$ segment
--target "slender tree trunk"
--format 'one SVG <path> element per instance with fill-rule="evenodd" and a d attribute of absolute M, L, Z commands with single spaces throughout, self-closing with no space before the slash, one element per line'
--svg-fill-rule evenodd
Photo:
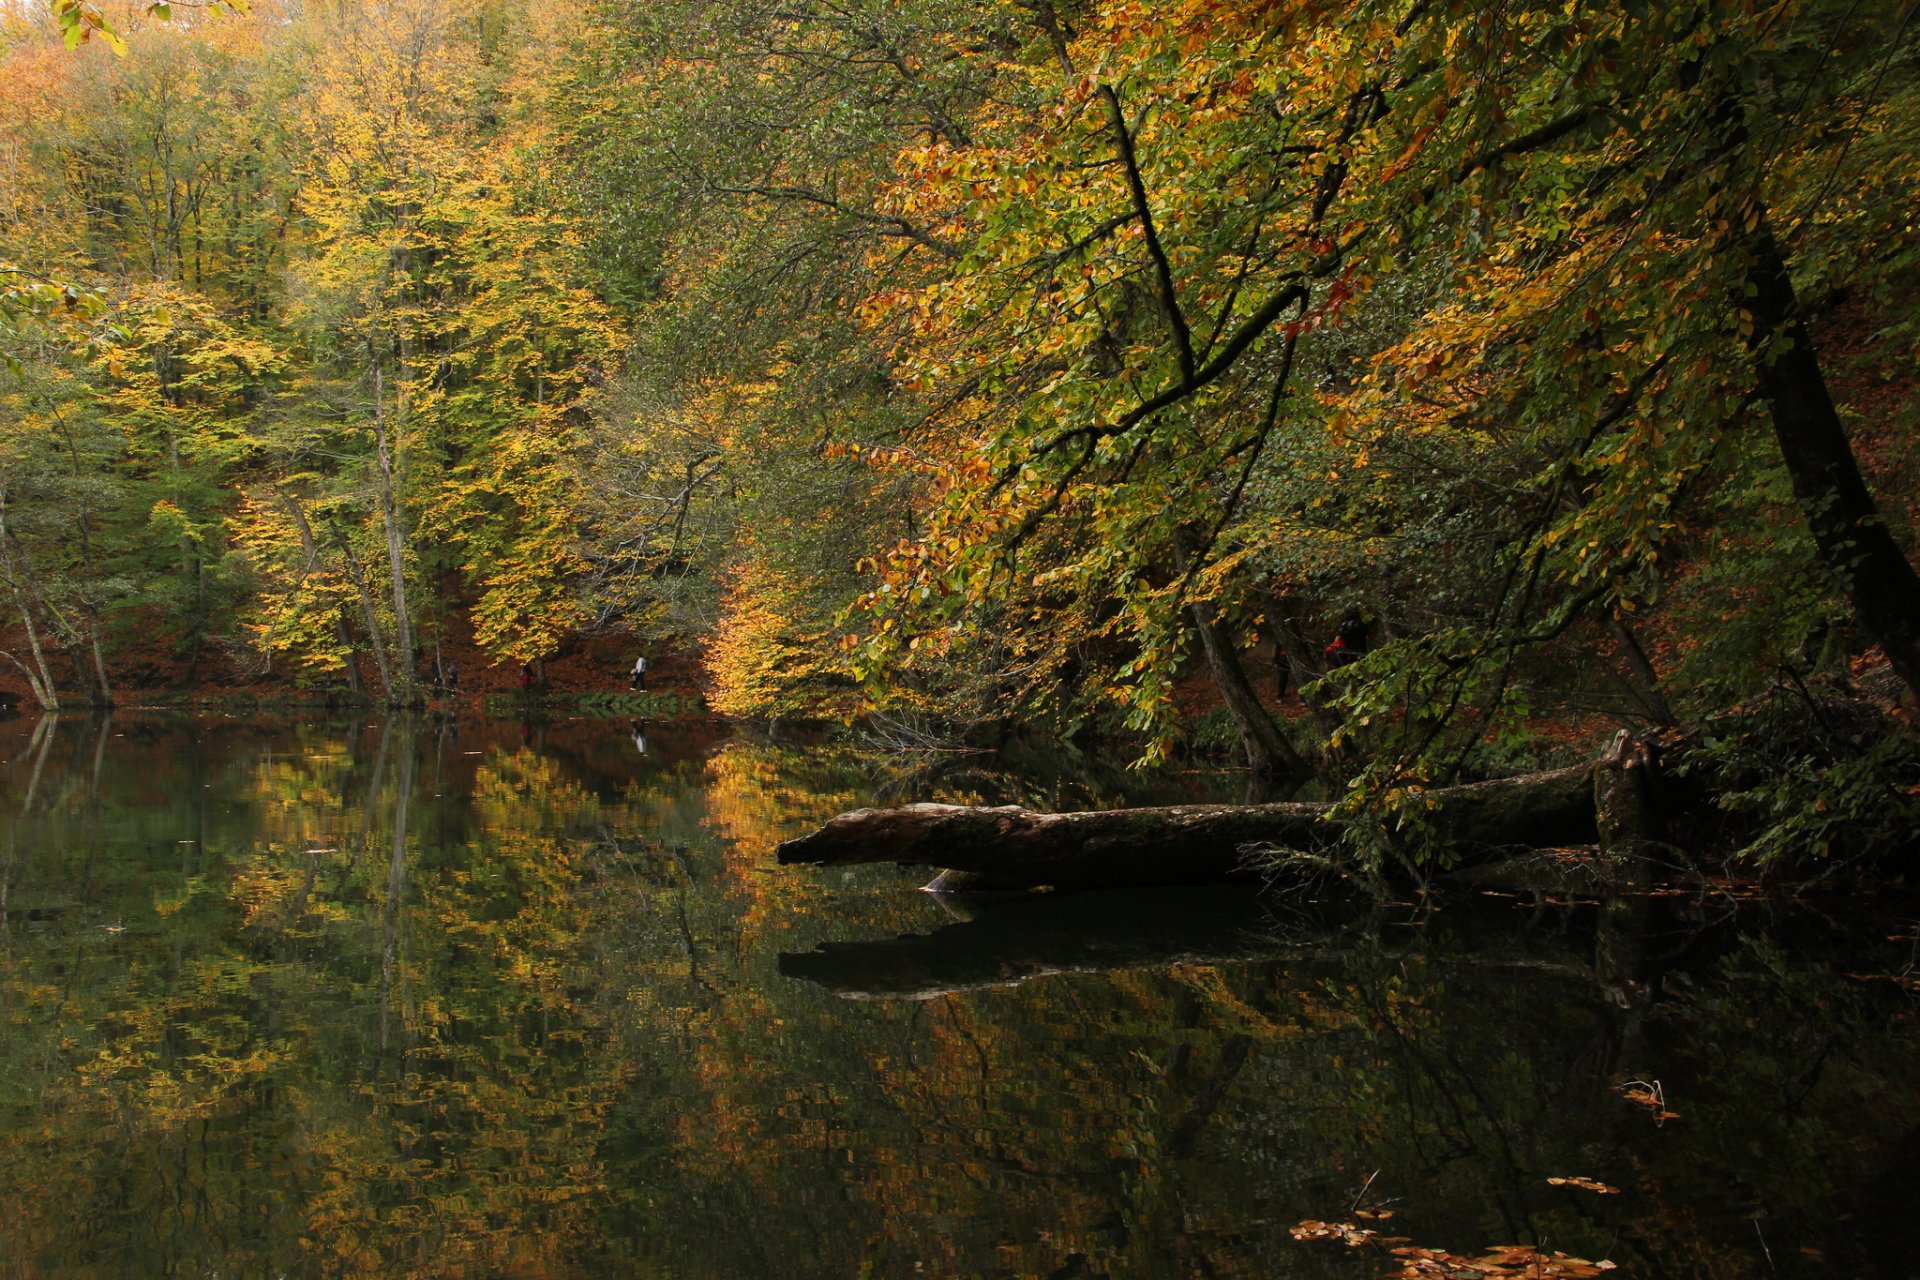
<path fill-rule="evenodd" d="M 12 652 L 0 651 L 0 657 L 4 657 L 18 669 L 29 686 L 29 690 L 35 701 L 43 710 L 58 711 L 57 695 L 53 693 L 51 685 L 44 679 L 44 671 L 39 674 L 22 662 Z"/>
<path fill-rule="evenodd" d="M 96 674 L 101 707 L 109 707 L 114 705 L 108 676 L 103 657 L 100 622 L 96 614 L 90 609 L 87 616 L 87 628 L 94 668 Z"/>
<path fill-rule="evenodd" d="M 1298 776 L 1312 772 L 1307 764 L 1268 713 L 1248 679 L 1227 629 L 1207 614 L 1205 608 L 1197 604 L 1190 609 L 1211 674 L 1225 706 L 1240 733 L 1252 771 L 1261 777 Z"/>
<path fill-rule="evenodd" d="M 1240 733 L 1251 770 L 1258 777 L 1305 776 L 1312 770 L 1264 708 L 1246 674 L 1228 629 L 1217 621 L 1201 603 L 1189 607 L 1209 669 L 1227 711 Z M 1190 553 L 1183 533 L 1175 537 L 1175 563 L 1177 571 L 1184 573 Z"/>
<path fill-rule="evenodd" d="M 335 611 L 336 636 L 347 652 L 345 671 L 351 698 L 356 702 L 365 701 L 365 696 L 359 672 L 357 647 L 353 644 L 344 608 Z"/>
<path fill-rule="evenodd" d="M 336 527 L 334 531 L 362 606 L 363 620 L 376 661 L 381 681 L 383 700 L 390 704 L 394 701 L 394 686 L 383 630 L 380 626 L 375 602 L 360 563 L 344 531 Z"/>
<path fill-rule="evenodd" d="M 1883 647 L 1899 677 L 1920 696 L 1920 577 L 1879 513 L 1838 416 L 1800 312 L 1786 262 L 1764 215 L 1753 238 L 1748 280 L 1752 288 L 1753 340 L 1758 376 L 1793 490 L 1823 561 L 1845 586 L 1860 627 Z"/>
<path fill-rule="evenodd" d="M 60 706 L 57 689 L 49 671 L 33 616 L 33 592 L 28 567 L 7 523 L 6 493 L 0 487 L 0 561 L 4 564 L 17 608 L 21 616 L 34 666 L 31 672 L 15 660 L 28 680 L 30 689 L 43 709 L 49 712 L 57 712 Z"/>
<path fill-rule="evenodd" d="M 320 558 L 318 541 L 304 512 L 295 497 L 281 491 L 275 495 L 295 523 L 307 558 L 307 565 L 299 580 L 289 592 L 283 608 L 292 607 L 294 600 Z M 345 669 L 351 697 L 357 702 L 364 700 L 358 667 L 358 649 L 354 644 L 343 610 L 335 610 L 336 636 L 346 653 Z"/>
<path fill-rule="evenodd" d="M 1342 718 L 1330 711 L 1324 702 L 1305 693 L 1302 687 L 1326 674 L 1322 652 L 1309 637 L 1285 596 L 1270 592 L 1268 596 L 1268 621 L 1277 656 L 1284 653 L 1292 669 L 1290 682 L 1321 734 L 1329 738 L 1339 727 Z"/>
<path fill-rule="evenodd" d="M 97 686 L 83 639 L 66 619 L 49 612 L 54 635 L 65 652 L 76 681 L 81 687 L 87 706 L 106 706 L 106 692 Z"/>
<path fill-rule="evenodd" d="M 42 708 L 49 712 L 58 712 L 60 705 L 57 689 L 47 665 L 37 629 L 33 620 L 32 611 L 24 597 L 16 591 L 16 600 L 28 639 L 29 649 L 38 673 L 38 687 L 34 690 Z"/>
<path fill-rule="evenodd" d="M 384 391 L 381 371 L 375 363 L 375 411 L 376 451 L 380 482 L 380 501 L 390 566 L 396 623 L 393 681 L 389 688 L 389 702 L 401 705 L 414 705 L 418 700 L 414 667 L 412 631 L 405 589 L 405 557 L 404 534 L 396 495 L 395 470 L 386 430 L 383 399 Z"/>
<path fill-rule="evenodd" d="M 1660 687 L 1659 675 L 1631 629 L 1610 611 L 1606 618 L 1606 626 L 1618 645 L 1636 695 L 1657 725 L 1668 726 L 1676 723 L 1675 716 Z"/>

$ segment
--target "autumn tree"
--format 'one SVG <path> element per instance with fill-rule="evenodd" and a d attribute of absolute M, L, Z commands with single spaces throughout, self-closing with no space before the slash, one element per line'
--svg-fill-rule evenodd
<path fill-rule="evenodd" d="M 1279 548 L 1296 561 L 1328 534 L 1376 541 L 1445 515 L 1414 465 L 1442 450 L 1478 473 L 1491 497 L 1486 556 L 1442 571 L 1482 575 L 1493 589 L 1479 616 L 1444 626 L 1406 597 L 1384 600 L 1406 638 L 1329 686 L 1349 716 L 1339 738 L 1368 742 L 1389 781 L 1454 771 L 1515 707 L 1515 661 L 1593 617 L 1623 634 L 1627 617 L 1658 599 L 1683 500 L 1726 466 L 1754 405 L 1765 408 L 1829 577 L 1849 592 L 1857 622 L 1903 666 L 1893 606 L 1910 575 L 1860 489 L 1786 294 L 1792 268 L 1767 230 L 1766 205 L 1823 194 L 1790 186 L 1792 175 L 1852 173 L 1851 144 L 1899 104 L 1898 29 L 1872 17 L 1802 5 L 1639 12 L 1361 6 L 1333 15 L 1302 6 L 1194 4 L 1033 10 L 1053 54 L 1008 67 L 1007 110 L 970 145 L 919 148 L 895 206 L 946 219 L 970 249 L 957 269 L 869 303 L 875 315 L 911 309 L 919 324 L 897 354 L 920 388 L 977 387 L 949 415 L 980 461 L 952 484 L 930 533 L 888 556 L 868 658 L 890 662 L 938 628 L 962 635 L 1023 594 L 1062 584 L 1120 609 L 1107 634 L 1140 646 L 1114 686 L 1149 730 L 1170 725 L 1167 679 L 1187 652 L 1179 614 L 1197 609 L 1203 652 L 1217 666 L 1230 652 L 1206 624 L 1252 617 Z M 1882 193 L 1851 208 L 1855 239 L 1892 238 L 1882 178 L 1850 179 Z M 1828 64 L 1820 48 L 1878 49 L 1871 73 Z M 1392 279 L 1398 313 L 1372 301 Z"/>

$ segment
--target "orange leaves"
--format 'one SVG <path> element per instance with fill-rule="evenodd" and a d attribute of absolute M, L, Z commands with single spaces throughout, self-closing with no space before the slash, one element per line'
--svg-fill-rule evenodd
<path fill-rule="evenodd" d="M 1406 1280 L 1590 1280 L 1616 1269 L 1618 1265 L 1608 1260 L 1592 1262 L 1555 1251 L 1550 1253 L 1525 1244 L 1494 1247 L 1475 1257 L 1466 1257 L 1439 1250 L 1404 1245 L 1391 1251 L 1400 1259 L 1399 1270 L 1387 1274 Z"/>
<path fill-rule="evenodd" d="M 1350 1247 L 1357 1248 L 1380 1239 L 1377 1233 L 1370 1229 L 1358 1227 L 1350 1223 L 1331 1223 L 1315 1220 L 1306 1220 L 1290 1229 L 1290 1234 L 1298 1241 L 1323 1240 L 1337 1241 Z"/>
<path fill-rule="evenodd" d="M 1592 1280 L 1618 1268 L 1611 1260 L 1592 1261 L 1527 1245 L 1498 1245 L 1471 1256 L 1413 1244 L 1406 1237 L 1388 1237 L 1349 1222 L 1331 1223 L 1308 1219 L 1290 1230 L 1295 1241 L 1336 1241 L 1352 1248 L 1374 1247 L 1386 1249 L 1392 1257 L 1381 1274 L 1391 1280 Z"/>
<path fill-rule="evenodd" d="M 1631 1080 L 1616 1086 L 1616 1090 L 1627 1101 L 1641 1108 L 1653 1118 L 1656 1124 L 1663 1125 L 1666 1121 L 1680 1118 L 1678 1113 L 1669 1110 L 1661 1081 Z"/>
<path fill-rule="evenodd" d="M 833 441 L 822 447 L 822 457 L 835 460 L 852 460 L 876 471 L 909 473 L 933 479 L 951 476 L 954 470 L 945 463 L 908 447 L 865 444 L 859 442 Z M 962 471 L 972 477 L 972 466 L 963 464 Z"/>
<path fill-rule="evenodd" d="M 1572 1177 L 1562 1177 L 1557 1176 L 1546 1178 L 1547 1185 L 1587 1190 L 1604 1195 L 1620 1195 L 1619 1189 L 1593 1179 L 1578 1176 Z"/>

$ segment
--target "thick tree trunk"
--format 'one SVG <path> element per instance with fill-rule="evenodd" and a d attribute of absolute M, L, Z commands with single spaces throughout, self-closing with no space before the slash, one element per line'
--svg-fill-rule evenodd
<path fill-rule="evenodd" d="M 1645 746 L 1621 729 L 1609 750 L 1594 767 L 1595 816 L 1599 843 L 1617 879 L 1627 882 L 1646 874 L 1651 847 L 1659 834 L 1657 816 L 1648 790 L 1652 768 Z"/>
<path fill-rule="evenodd" d="M 1329 848 L 1340 834 L 1324 803 L 1282 803 L 1245 806 L 1184 806 L 1077 813 L 1038 813 L 1015 806 L 992 808 L 931 804 L 843 813 L 812 834 L 779 845 L 779 862 L 830 865 L 885 862 L 938 867 L 969 874 L 966 887 L 1093 887 L 1260 879 L 1266 872 L 1247 851 L 1275 847 L 1311 854 Z M 1434 790 L 1428 815 L 1437 837 L 1454 845 L 1460 862 L 1480 860 L 1513 848 L 1589 843 L 1596 837 L 1593 765 Z"/>
<path fill-rule="evenodd" d="M 1883 647 L 1896 671 L 1913 693 L 1920 696 L 1920 576 L 1888 529 L 1865 482 L 1830 395 L 1798 307 L 1787 264 L 1764 218 L 1754 239 L 1749 281 L 1753 288 L 1754 349 L 1760 385 L 1772 417 L 1774 432 L 1795 493 L 1822 559 L 1846 589 L 1860 627 Z"/>

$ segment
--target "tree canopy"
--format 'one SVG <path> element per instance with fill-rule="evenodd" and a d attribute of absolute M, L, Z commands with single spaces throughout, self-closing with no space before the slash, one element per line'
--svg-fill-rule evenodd
<path fill-rule="evenodd" d="M 416 698 L 429 642 L 460 625 L 499 661 L 534 662 L 603 627 L 672 636 L 706 656 L 715 706 L 733 714 L 884 718 L 945 733 L 994 722 L 1129 735 L 1146 761 L 1194 741 L 1197 696 L 1261 771 L 1368 775 L 1388 796 L 1488 770 L 1539 748 L 1538 725 L 1667 722 L 1826 677 L 1876 647 L 1909 689 L 1920 683 L 1920 584 L 1912 565 L 1915 36 L 1909 7 L 1810 0 L 1587 3 L 1025 0 L 516 7 L 490 1 L 262 4 L 230 14 L 149 8 L 115 28 L 92 6 L 59 0 L 42 20 L 8 18 L 0 255 L 7 265 L 6 574 L 36 687 L 107 690 L 119 656 L 155 610 L 200 658 Z M 1322 647 L 1349 609 L 1372 641 L 1356 662 L 1331 664 Z M 1275 705 L 1266 671 L 1287 671 L 1306 699 Z M 113 31 L 128 56 L 84 45 Z"/>

